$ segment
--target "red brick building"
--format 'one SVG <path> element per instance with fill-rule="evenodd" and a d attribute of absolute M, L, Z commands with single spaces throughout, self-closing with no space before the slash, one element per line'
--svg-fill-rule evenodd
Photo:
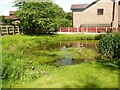
<path fill-rule="evenodd" d="M 14 17 L 14 12 L 16 11 L 10 11 L 9 14 L 9 16 L 5 16 L 5 19 L 10 19 L 14 21 L 15 22 L 20 22 L 20 19 L 15 16 Z"/>

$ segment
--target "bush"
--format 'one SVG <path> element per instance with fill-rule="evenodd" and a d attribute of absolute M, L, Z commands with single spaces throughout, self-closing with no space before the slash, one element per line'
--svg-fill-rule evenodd
<path fill-rule="evenodd" d="M 120 58 L 120 53 L 119 55 L 120 49 L 120 32 L 114 32 L 112 33 L 107 33 L 101 36 L 101 38 L 99 42 L 100 52 L 102 55 L 102 57 L 108 57 L 110 59 Z"/>

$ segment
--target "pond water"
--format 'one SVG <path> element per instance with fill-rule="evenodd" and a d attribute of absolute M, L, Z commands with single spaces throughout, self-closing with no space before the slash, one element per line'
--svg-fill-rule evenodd
<path fill-rule="evenodd" d="M 83 62 L 91 62 L 95 61 L 95 57 L 98 53 L 99 49 L 98 51 L 98 42 L 100 41 L 92 40 L 80 40 L 78 41 L 62 41 L 58 43 L 49 43 L 51 42 L 44 44 L 39 44 L 33 48 L 32 49 L 29 53 L 32 51 L 32 55 L 36 55 L 36 57 L 43 56 L 43 58 L 47 58 L 44 60 L 39 59 L 41 63 L 42 60 L 42 63 L 50 65 L 61 66 L 71 65 L 75 64 L 79 64 Z"/>
<path fill-rule="evenodd" d="M 87 41 L 83 40 L 82 41 L 66 42 L 60 42 L 60 48 L 59 52 L 62 52 L 58 55 L 61 55 L 62 58 L 55 61 L 56 62 L 60 65 L 66 66 L 67 65 L 78 64 L 84 62 L 88 62 L 95 61 L 95 56 L 97 55 L 98 51 L 98 41 L 88 40 Z"/>
<path fill-rule="evenodd" d="M 70 53 L 61 54 L 63 55 L 61 56 L 65 58 L 61 59 L 55 61 L 60 65 L 65 65 L 63 66 L 67 65 L 71 65 L 73 62 L 72 61 L 72 57 L 71 53 Z M 60 49 L 60 52 L 67 52 L 67 48 L 68 47 L 64 46 Z"/>

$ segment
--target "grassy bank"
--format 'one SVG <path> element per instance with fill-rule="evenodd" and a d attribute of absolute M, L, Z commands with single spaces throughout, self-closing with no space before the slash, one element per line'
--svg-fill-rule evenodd
<path fill-rule="evenodd" d="M 99 36 L 91 35 L 81 35 L 77 34 L 79 35 L 54 35 L 48 36 L 50 35 L 36 36 L 27 36 L 23 35 L 7 36 L 3 36 L 2 39 L 2 49 L 3 47 L 2 54 L 2 65 L 3 87 L 28 87 L 33 86 L 34 88 L 34 82 L 36 87 L 64 87 L 64 84 L 66 85 L 65 87 L 86 87 L 87 81 L 88 80 L 89 80 L 88 84 L 93 82 L 93 86 L 90 84 L 92 88 L 94 86 L 94 82 L 98 77 L 98 81 L 100 81 L 100 83 L 98 82 L 96 87 L 117 87 L 117 69 L 113 69 L 106 65 L 104 65 L 97 63 L 85 63 L 77 65 L 62 67 L 57 67 L 53 65 L 49 65 L 45 63 L 52 62 L 57 59 L 61 58 L 58 54 L 59 47 L 58 43 L 61 42 L 65 42 L 70 41 L 72 42 L 78 40 L 91 40 L 98 39 Z M 93 51 L 89 50 L 90 54 L 90 58 L 92 56 L 93 58 Z M 105 81 L 106 79 L 108 80 L 104 83 L 103 84 L 102 80 Z M 81 81 L 80 85 L 74 85 L 74 83 L 79 84 Z M 73 55 L 76 59 L 78 56 Z M 84 58 L 86 56 L 82 54 Z M 53 79 L 51 81 L 51 79 L 53 75 Z M 76 78 L 78 75 L 79 79 Z M 87 56 L 88 54 L 84 52 Z M 95 75 L 95 77 L 93 76 L 91 75 Z M 115 77 L 114 79 L 113 81 L 113 77 Z M 72 81 L 71 83 L 71 79 L 73 79 Z M 63 84 L 59 84 L 62 83 L 63 81 Z"/>
<path fill-rule="evenodd" d="M 16 85 L 15 87 L 18 88 L 22 87 L 23 88 L 117 88 L 118 86 L 118 78 L 117 74 L 118 74 L 117 68 L 111 66 L 110 68 L 110 66 L 98 63 L 83 63 L 79 65 L 68 66 L 59 68 L 53 68 L 51 69 L 49 74 L 47 74 L 36 80 L 29 83 L 25 83 Z"/>

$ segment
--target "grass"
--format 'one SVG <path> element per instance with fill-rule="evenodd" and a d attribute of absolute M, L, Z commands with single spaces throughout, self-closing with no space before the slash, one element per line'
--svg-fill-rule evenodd
<path fill-rule="evenodd" d="M 79 65 L 75 65 L 63 67 L 57 68 L 53 68 L 48 75 L 45 75 L 36 80 L 33 81 L 29 83 L 19 84 L 18 84 L 14 87 L 19 88 L 21 87 L 22 88 L 109 88 L 107 87 L 112 88 L 117 88 L 118 86 L 118 75 L 117 77 L 118 72 L 116 68 L 114 71 L 113 67 L 106 67 L 102 64 L 98 63 L 83 63 Z"/>
<path fill-rule="evenodd" d="M 91 41 L 90 43 L 94 43 L 94 41 L 93 41 L 97 36 L 97 38 L 100 36 L 90 35 L 82 35 L 76 34 L 78 35 L 56 35 L 48 36 L 50 35 L 42 36 L 29 36 L 23 35 L 3 36 L 2 39 L 2 49 L 3 47 L 2 54 L 2 71 L 3 83 L 3 87 L 6 88 L 12 87 L 12 88 L 16 87 L 20 88 L 21 87 L 47 87 L 58 87 L 62 88 L 65 87 L 67 88 L 72 87 L 76 88 L 81 87 L 79 88 L 90 87 L 117 87 L 117 76 L 118 78 L 117 71 L 119 70 L 115 69 L 109 68 L 109 66 L 98 63 L 84 63 L 76 65 L 72 65 L 64 67 L 65 66 L 59 67 L 57 67 L 53 65 L 49 65 L 46 63 L 52 62 L 57 59 L 62 58 L 61 55 L 67 53 L 69 53 L 73 55 L 74 59 L 77 59 L 81 57 L 86 58 L 86 56 L 90 58 L 92 58 L 95 56 L 96 52 L 94 52 L 94 50 L 82 48 L 82 52 L 81 56 L 74 53 L 76 49 L 72 48 L 68 48 L 68 52 L 59 52 L 59 42 L 75 42 L 78 40 L 91 40 Z M 95 85 L 94 81 L 95 82 L 97 83 Z M 114 76 L 114 81 L 113 79 Z"/>

